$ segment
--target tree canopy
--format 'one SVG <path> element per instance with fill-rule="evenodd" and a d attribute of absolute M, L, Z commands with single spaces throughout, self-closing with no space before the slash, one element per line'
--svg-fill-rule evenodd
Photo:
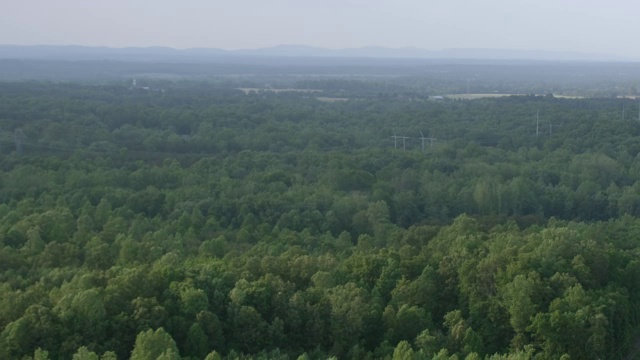
<path fill-rule="evenodd" d="M 360 359 L 621 359 L 638 334 L 640 302 L 640 255 L 638 244 L 640 205 L 640 121 L 620 117 L 623 106 L 633 108 L 632 100 L 612 98 L 563 99 L 546 96 L 518 96 L 472 100 L 435 100 L 378 93 L 374 96 L 354 86 L 349 100 L 328 102 L 304 92 L 244 92 L 216 83 L 183 82 L 165 83 L 163 91 L 145 91 L 118 84 L 94 85 L 67 83 L 22 82 L 0 84 L 0 359 L 324 359 L 329 357 Z"/>

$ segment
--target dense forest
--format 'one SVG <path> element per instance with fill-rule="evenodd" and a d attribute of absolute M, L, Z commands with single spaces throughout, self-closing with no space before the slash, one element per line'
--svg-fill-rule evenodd
<path fill-rule="evenodd" d="M 32 82 L 0 82 L 0 358 L 5 359 L 569 359 L 620 359 L 630 352 L 640 335 L 640 126 L 638 101 L 618 98 L 561 98 L 531 95 L 471 100 L 429 100 L 429 95 L 371 81 L 318 79 L 301 81 L 293 87 L 323 91 L 240 91 L 226 81 L 150 81 L 144 88 L 123 83 L 87 84 Z"/>

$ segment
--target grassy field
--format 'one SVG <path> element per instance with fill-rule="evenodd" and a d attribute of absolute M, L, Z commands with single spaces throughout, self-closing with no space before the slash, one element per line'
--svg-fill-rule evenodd
<path fill-rule="evenodd" d="M 349 99 L 350 98 L 345 98 L 327 97 L 316 97 L 317 100 L 325 102 L 333 102 L 344 101 L 348 101 Z"/>
<path fill-rule="evenodd" d="M 273 92 L 277 93 L 284 92 L 300 92 L 309 93 L 318 92 L 322 92 L 322 90 L 312 89 L 298 89 L 288 88 L 284 89 L 262 88 L 238 88 L 238 90 L 244 91 L 246 95 L 247 94 L 251 92 Z"/>
<path fill-rule="evenodd" d="M 566 95 L 555 95 L 553 96 L 557 98 L 572 99 L 581 99 L 585 98 L 584 96 L 580 96 Z"/>
<path fill-rule="evenodd" d="M 445 98 L 456 99 L 468 99 L 489 98 L 504 97 L 508 96 L 512 96 L 523 95 L 521 94 L 514 94 L 494 93 L 475 93 L 471 94 L 454 94 L 444 95 Z"/>
<path fill-rule="evenodd" d="M 444 95 L 443 97 L 451 99 L 466 99 L 468 100 L 472 99 L 487 98 L 494 98 L 512 96 L 523 96 L 527 94 L 517 94 L 495 93 L 473 93 L 471 94 L 454 94 Z M 584 96 L 562 95 L 554 94 L 553 96 L 557 98 L 578 99 L 585 98 Z M 629 98 L 634 98 L 632 97 L 626 97 Z M 541 93 L 537 95 L 542 95 Z"/>

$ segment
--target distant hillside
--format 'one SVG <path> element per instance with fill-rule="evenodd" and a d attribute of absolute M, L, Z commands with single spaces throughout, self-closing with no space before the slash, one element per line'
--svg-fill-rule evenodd
<path fill-rule="evenodd" d="M 486 49 L 448 49 L 435 51 L 413 47 L 391 48 L 372 46 L 359 48 L 331 49 L 300 45 L 281 45 L 273 47 L 254 49 L 230 50 L 206 48 L 177 49 L 165 47 L 151 47 L 141 48 L 137 47 L 121 48 L 97 47 L 70 45 L 61 46 L 41 45 L 31 46 L 9 45 L 0 45 L 0 59 L 28 59 L 71 60 L 75 61 L 88 60 L 149 61 L 176 62 L 204 62 L 222 58 L 242 58 L 259 56 L 264 57 L 316 57 L 339 58 L 450 59 L 524 60 L 575 61 L 620 61 L 629 60 L 603 54 L 596 54 L 534 50 Z"/>

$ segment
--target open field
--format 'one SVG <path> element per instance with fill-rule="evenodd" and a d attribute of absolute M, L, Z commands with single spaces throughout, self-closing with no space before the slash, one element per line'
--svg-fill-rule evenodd
<path fill-rule="evenodd" d="M 511 96 L 515 96 L 522 95 L 524 94 L 516 94 L 494 93 L 473 93 L 471 94 L 453 94 L 445 95 L 442 97 L 453 99 L 466 99 L 468 100 L 482 98 L 493 98 Z"/>
<path fill-rule="evenodd" d="M 312 89 L 298 89 L 288 88 L 284 89 L 262 88 L 238 88 L 238 90 L 244 91 L 246 95 L 247 94 L 251 92 L 259 92 L 263 91 L 279 93 L 282 92 L 300 92 L 307 93 L 318 92 L 322 92 L 322 90 Z"/>
<path fill-rule="evenodd" d="M 328 97 L 316 97 L 317 100 L 324 102 L 331 102 L 348 101 L 349 99 L 350 98 L 346 98 Z"/>
<path fill-rule="evenodd" d="M 554 97 L 558 98 L 569 99 L 582 99 L 586 97 L 582 96 L 566 95 L 558 95 L 554 94 Z"/>
<path fill-rule="evenodd" d="M 483 98 L 495 98 L 511 96 L 524 96 L 527 94 L 517 94 L 495 93 L 474 93 L 470 94 L 454 94 L 444 95 L 443 97 L 451 99 L 464 99 L 469 100 Z M 563 95 L 553 94 L 553 96 L 557 98 L 574 99 L 579 99 L 586 98 L 583 96 L 567 95 Z M 631 96 L 627 96 L 623 98 L 636 98 Z M 539 96 L 543 96 L 543 94 L 536 94 Z"/>

